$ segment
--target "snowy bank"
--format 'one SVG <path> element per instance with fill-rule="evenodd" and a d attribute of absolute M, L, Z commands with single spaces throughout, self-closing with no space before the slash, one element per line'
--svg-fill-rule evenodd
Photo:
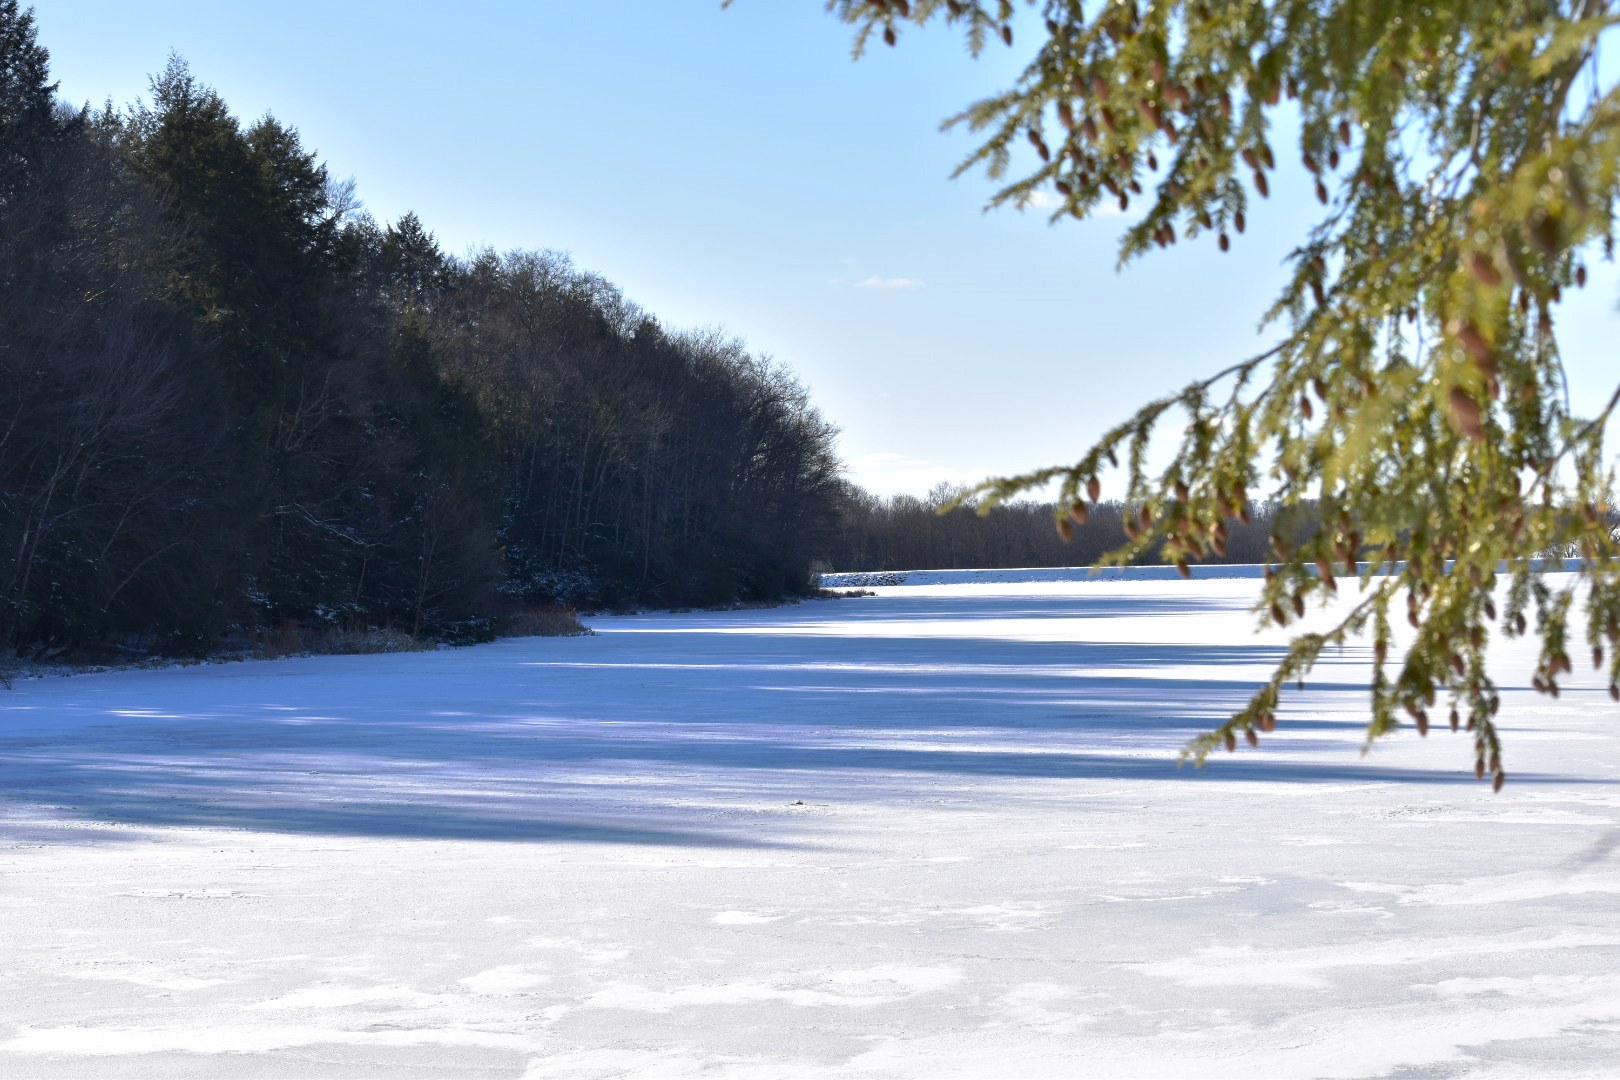
<path fill-rule="evenodd" d="M 1122 567 L 1083 567 L 833 572 L 819 575 L 818 584 L 826 589 L 948 585 L 1095 582 L 1140 582 L 1182 580 L 1181 575 L 1172 564 Z M 1189 568 L 1191 580 L 1229 580 L 1262 578 L 1265 564 L 1197 564 Z M 1577 570 L 1583 563 L 1580 559 L 1556 560 L 1534 559 L 1532 565 L 1552 572 Z M 1363 573 L 1376 565 L 1364 562 L 1357 565 L 1357 573 Z M 1498 569 L 1505 572 L 1508 566 L 1504 562 Z M 1404 561 L 1395 565 L 1404 570 Z"/>
<path fill-rule="evenodd" d="M 1162 566 L 1042 568 L 837 572 L 820 575 L 819 583 L 822 588 L 861 588 L 912 585 L 1046 583 L 1096 581 L 1154 581 L 1181 580 L 1175 566 Z M 1262 577 L 1263 566 L 1259 564 L 1199 565 L 1193 572 L 1197 579 L 1241 579 Z"/>

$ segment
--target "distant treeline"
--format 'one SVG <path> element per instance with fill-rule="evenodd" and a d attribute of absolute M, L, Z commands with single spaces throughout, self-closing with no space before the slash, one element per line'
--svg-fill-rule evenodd
<path fill-rule="evenodd" d="M 446 640 L 480 640 L 524 607 L 723 603 L 807 591 L 811 562 L 832 550 L 847 496 L 829 427 L 788 372 L 719 333 L 674 333 L 561 255 L 520 252 L 451 258 L 412 214 L 386 226 L 371 219 L 288 127 L 270 117 L 245 125 L 177 60 L 152 82 L 151 101 L 126 109 L 70 109 L 57 100 L 29 12 L 0 0 L 0 641 L 23 653 L 91 645 L 195 654 L 292 624 L 390 628 Z"/>
<path fill-rule="evenodd" d="M 905 495 L 883 497 L 857 492 L 849 496 L 831 565 L 838 570 L 973 569 L 1085 566 L 1128 541 L 1123 527 L 1127 508 L 1120 502 L 1103 502 L 1091 508 L 1085 525 L 1074 528 L 1072 540 L 1065 542 L 1056 531 L 1053 504 L 1021 500 L 1003 505 L 982 516 L 968 506 L 941 514 L 939 510 L 960 496 L 963 490 L 941 485 L 922 498 Z M 1299 525 L 1284 529 L 1281 508 L 1269 502 L 1249 506 L 1249 523 L 1229 520 L 1226 556 L 1205 560 L 1220 563 L 1259 563 L 1270 559 L 1270 538 L 1275 527 L 1298 540 L 1307 535 L 1311 514 L 1298 513 Z M 1163 562 L 1154 549 L 1139 561 L 1146 563 Z"/>

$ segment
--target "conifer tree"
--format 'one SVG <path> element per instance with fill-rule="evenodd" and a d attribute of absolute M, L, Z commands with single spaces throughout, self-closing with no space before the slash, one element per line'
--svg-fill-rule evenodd
<path fill-rule="evenodd" d="M 1061 216 L 1085 217 L 1107 202 L 1139 215 L 1122 240 L 1120 262 L 1184 241 L 1236 245 L 1284 156 L 1297 153 L 1323 210 L 1289 257 L 1290 277 L 1264 318 L 1282 332 L 1279 344 L 1150 403 L 1102 435 L 1072 463 L 986 483 L 977 493 L 987 507 L 1055 481 L 1061 511 L 1083 522 L 1115 466 L 1125 475 L 1107 486 L 1138 508 L 1128 542 L 1104 559 L 1118 564 L 1157 543 L 1181 569 L 1224 547 L 1228 520 L 1245 515 L 1250 491 L 1264 485 L 1297 512 L 1275 536 L 1258 615 L 1286 627 L 1360 574 L 1361 597 L 1327 630 L 1296 634 L 1283 661 L 1242 711 L 1186 748 L 1194 760 L 1272 730 L 1283 686 L 1307 674 L 1325 648 L 1370 635 L 1374 662 L 1369 741 L 1410 721 L 1422 735 L 1435 720 L 1471 730 L 1476 775 L 1504 781 L 1495 719 L 1500 701 L 1484 660 L 1492 634 L 1540 636 L 1532 686 L 1555 697 L 1576 649 L 1575 619 L 1620 701 L 1620 569 L 1610 510 L 1612 474 L 1603 438 L 1620 390 L 1595 412 L 1576 412 L 1567 399 L 1558 343 L 1558 305 L 1565 290 L 1584 287 L 1590 257 L 1612 258 L 1615 199 L 1620 181 L 1620 89 L 1604 84 L 1595 59 L 1600 38 L 1618 22 L 1609 0 L 1106 0 L 1030 0 L 1044 16 L 1044 39 L 1015 85 L 950 119 L 983 137 L 962 166 L 1004 181 L 991 205 L 1029 206 L 1040 192 L 1055 192 Z M 1013 43 L 1013 0 L 830 0 L 829 9 L 857 28 L 856 53 L 876 37 L 894 46 L 904 26 L 941 20 L 964 30 L 972 52 Z M 1180 417 L 1186 430 L 1169 466 L 1155 475 L 1145 465 L 1148 438 Z M 1582 554 L 1577 588 L 1549 581 L 1532 555 Z M 1273 133 L 1286 113 L 1298 118 L 1298 146 L 1285 148 Z M 1416 632 L 1400 656 L 1391 629 L 1400 617 Z M 1498 610 L 1497 567 L 1510 567 Z"/>
<path fill-rule="evenodd" d="M 20 187 L 28 181 L 34 157 L 41 142 L 49 138 L 55 127 L 53 122 L 55 83 L 49 82 L 49 53 L 38 42 L 32 10 L 21 8 L 17 0 L 0 0 L 0 210 L 17 197 Z"/>

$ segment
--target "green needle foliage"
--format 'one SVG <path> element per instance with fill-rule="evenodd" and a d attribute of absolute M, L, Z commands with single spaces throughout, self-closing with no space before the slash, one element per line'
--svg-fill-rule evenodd
<path fill-rule="evenodd" d="M 1226 251 L 1287 149 L 1271 142 L 1280 113 L 1298 116 L 1299 156 L 1323 210 L 1291 255 L 1289 281 L 1264 318 L 1284 336 L 1278 345 L 1149 404 L 1099 438 L 1075 463 L 988 482 L 974 493 L 986 507 L 1056 481 L 1064 509 L 1083 522 L 1106 470 L 1124 460 L 1125 499 L 1139 510 L 1127 543 L 1103 560 L 1121 564 L 1157 543 L 1181 569 L 1224 546 L 1227 519 L 1245 517 L 1250 487 L 1264 482 L 1284 503 L 1258 614 L 1287 627 L 1339 589 L 1335 576 L 1359 577 L 1363 597 L 1330 629 L 1296 635 L 1284 659 L 1243 711 L 1185 748 L 1193 761 L 1273 729 L 1282 687 L 1308 673 L 1326 648 L 1369 633 L 1375 662 L 1368 742 L 1410 721 L 1424 734 L 1436 710 L 1472 732 L 1477 774 L 1502 785 L 1497 693 L 1483 660 L 1491 633 L 1540 636 L 1534 688 L 1555 697 L 1570 660 L 1575 587 L 1553 587 L 1534 554 L 1581 555 L 1587 641 L 1620 701 L 1620 567 L 1610 523 L 1604 432 L 1620 390 L 1594 415 L 1574 415 L 1567 397 L 1554 316 L 1563 291 L 1585 285 L 1587 256 L 1611 258 L 1620 155 L 1620 91 L 1599 83 L 1598 42 L 1618 20 L 1607 0 L 1109 0 L 1030 0 L 1044 12 L 1046 39 L 1014 86 L 949 120 L 984 138 L 962 165 L 1006 182 L 991 203 L 1027 206 L 1038 192 L 1056 191 L 1060 216 L 1085 217 L 1106 200 L 1141 213 L 1122 241 L 1120 260 L 1206 235 Z M 857 27 L 857 53 L 877 35 L 892 46 L 904 25 L 941 19 L 964 29 L 972 52 L 1012 41 L 1012 0 L 830 0 L 829 10 Z M 1186 431 L 1170 466 L 1155 476 L 1144 465 L 1153 431 L 1180 418 Z M 1416 631 L 1398 656 L 1390 625 L 1403 616 Z M 1502 610 L 1494 600 L 1501 562 L 1509 566 Z M 1015 151 L 1034 168 L 1016 176 Z"/>

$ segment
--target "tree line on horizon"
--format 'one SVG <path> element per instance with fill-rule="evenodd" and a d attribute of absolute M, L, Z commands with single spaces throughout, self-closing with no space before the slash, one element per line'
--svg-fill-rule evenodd
<path fill-rule="evenodd" d="M 979 514 L 965 487 L 941 483 L 921 497 L 905 494 L 881 496 L 854 489 L 848 494 L 829 564 L 833 569 L 852 571 L 1043 568 L 1091 565 L 1128 542 L 1139 507 L 1112 500 L 1091 505 L 1084 523 L 1070 527 L 1067 538 L 1054 526 L 1055 504 L 1037 499 L 1010 500 Z M 1285 508 L 1276 502 L 1250 502 L 1241 517 L 1226 520 L 1222 552 L 1212 552 L 1205 562 L 1226 564 L 1261 563 L 1273 558 L 1272 537 L 1277 531 L 1304 540 L 1312 527 L 1307 514 L 1312 508 Z M 1167 562 L 1159 546 L 1152 546 L 1133 560 L 1141 565 Z"/>

